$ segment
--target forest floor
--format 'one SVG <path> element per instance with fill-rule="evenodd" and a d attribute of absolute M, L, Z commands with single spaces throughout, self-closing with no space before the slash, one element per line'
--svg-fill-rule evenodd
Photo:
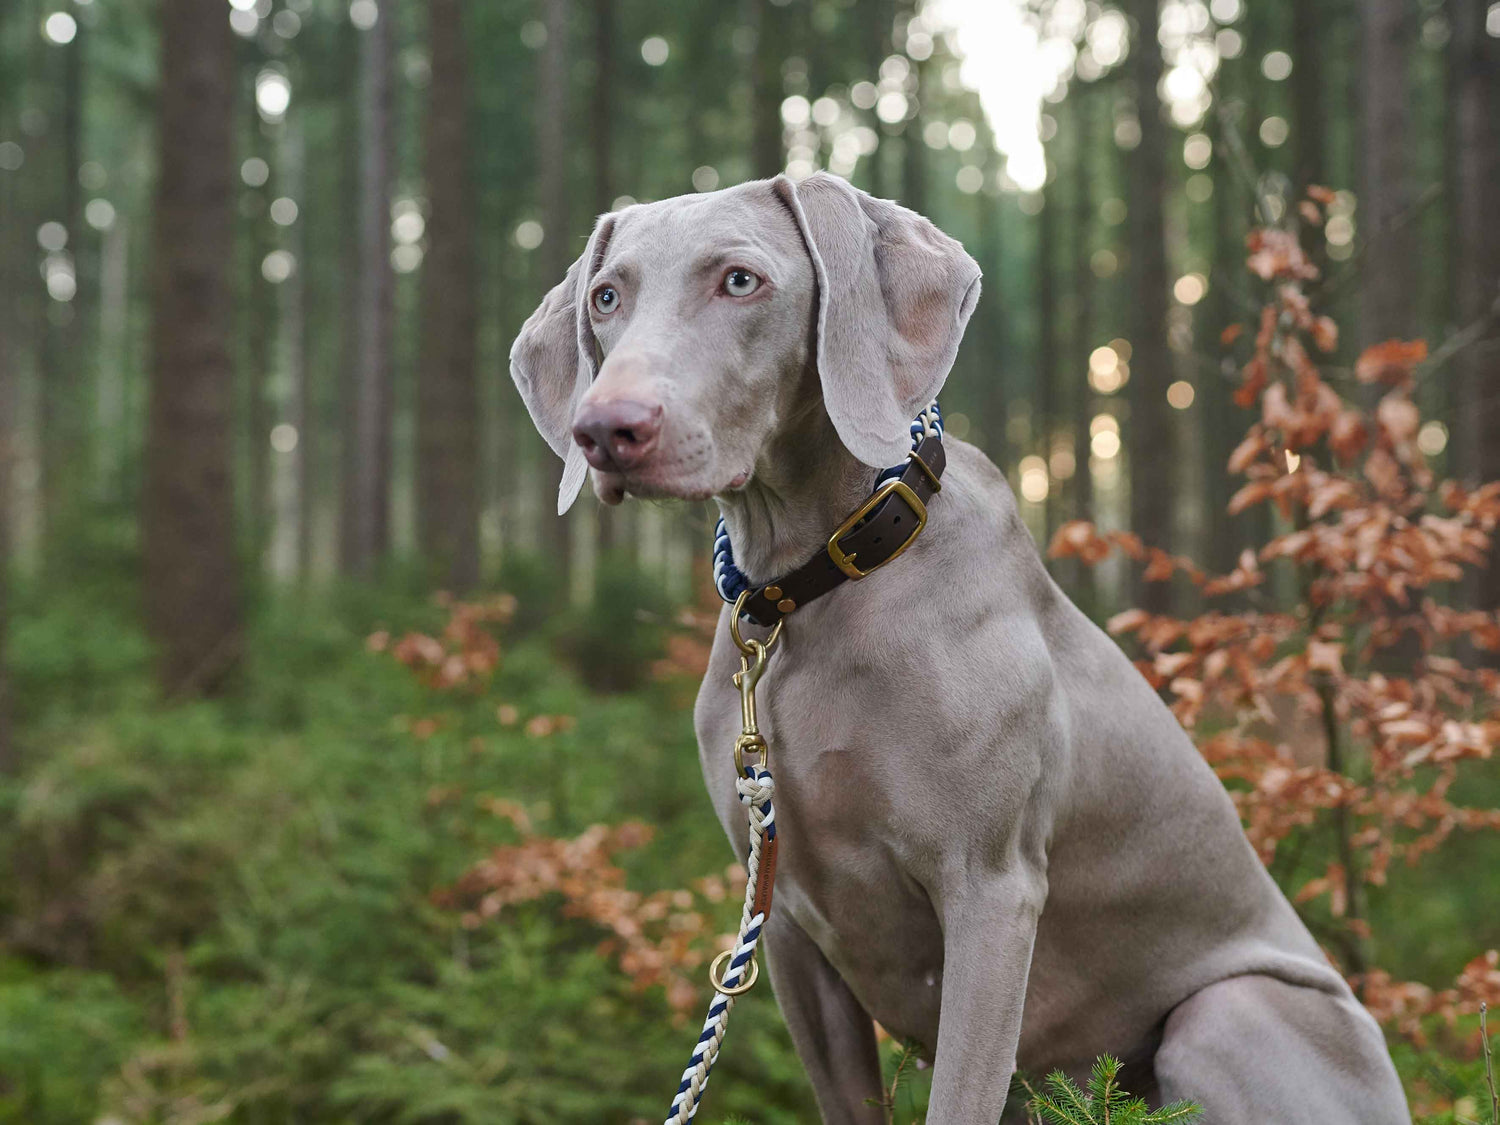
<path fill-rule="evenodd" d="M 237 690 L 221 701 L 164 708 L 153 702 L 148 648 L 135 620 L 133 589 L 121 578 L 20 591 L 11 649 L 30 764 L 19 778 L 0 783 L 0 1123 L 659 1121 L 694 1039 L 703 993 L 697 953 L 666 931 L 698 928 L 710 935 L 732 930 L 738 907 L 723 880 L 733 858 L 703 796 L 690 716 L 694 632 L 676 625 L 672 607 L 649 604 L 643 583 L 612 591 L 608 612 L 545 616 L 546 582 L 538 574 L 513 576 L 515 618 L 499 628 L 498 666 L 474 637 L 443 634 L 447 609 L 397 587 L 261 599 Z M 1483 903 L 1500 901 L 1495 854 L 1459 844 L 1444 853 L 1442 870 L 1398 874 L 1383 908 L 1404 919 L 1402 949 L 1386 952 L 1411 978 L 1452 980 L 1453 960 L 1473 948 Z M 811 1096 L 768 990 L 738 1005 L 733 1035 L 713 1081 L 709 1121 L 735 1114 L 760 1125 L 816 1120 Z M 1397 1045 L 1398 1061 L 1416 1099 L 1479 1119 L 1480 1065 L 1454 1052 Z M 924 1102 L 922 1075 L 899 1094 L 894 1121 L 915 1121 Z M 603 835 L 589 826 L 644 822 L 651 830 Z"/>

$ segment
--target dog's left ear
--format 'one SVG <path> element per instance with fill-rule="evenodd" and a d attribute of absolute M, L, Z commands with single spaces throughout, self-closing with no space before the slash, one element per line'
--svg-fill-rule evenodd
<path fill-rule="evenodd" d="M 523 326 L 510 351 L 510 372 L 534 424 L 553 451 L 565 461 L 558 499 L 558 514 L 566 514 L 580 491 L 587 476 L 587 462 L 572 436 L 572 420 L 577 404 L 598 374 L 597 344 L 588 315 L 587 292 L 592 276 L 596 273 L 614 228 L 614 215 L 605 215 L 598 221 L 582 256 L 570 267 L 564 280 L 553 288 Z"/>
<path fill-rule="evenodd" d="M 967 323 L 979 298 L 981 270 L 960 244 L 924 218 L 892 202 L 873 197 L 837 177 L 821 172 L 797 184 L 779 175 L 771 186 L 792 211 L 810 253 L 819 290 L 817 361 L 827 410 L 842 441 L 851 453 L 874 468 L 901 462 L 909 447 L 908 427 L 913 416 L 937 394 L 952 366 Z"/>

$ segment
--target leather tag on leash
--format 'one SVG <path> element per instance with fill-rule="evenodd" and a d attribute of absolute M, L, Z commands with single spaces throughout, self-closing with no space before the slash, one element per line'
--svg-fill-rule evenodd
<path fill-rule="evenodd" d="M 780 836 L 779 832 L 764 841 L 761 851 L 759 872 L 755 898 L 752 905 L 751 917 L 758 913 L 768 917 L 771 906 Z"/>

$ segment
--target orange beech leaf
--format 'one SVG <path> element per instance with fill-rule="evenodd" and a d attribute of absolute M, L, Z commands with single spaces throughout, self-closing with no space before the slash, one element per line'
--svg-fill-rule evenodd
<path fill-rule="evenodd" d="M 1150 620 L 1150 616 L 1145 610 L 1133 609 L 1120 613 L 1109 619 L 1106 625 L 1106 629 L 1110 634 L 1115 635 L 1135 631 Z"/>
<path fill-rule="evenodd" d="M 1330 317 L 1320 316 L 1314 319 L 1311 331 L 1314 344 L 1318 349 L 1326 354 L 1334 352 L 1337 348 L 1339 336 L 1338 326 Z"/>
<path fill-rule="evenodd" d="M 1355 373 L 1357 380 L 1366 383 L 1385 383 L 1389 385 L 1403 384 L 1410 379 L 1416 366 L 1427 358 L 1428 350 L 1425 340 L 1407 341 L 1392 339 L 1371 346 L 1364 351 L 1356 362 Z"/>
<path fill-rule="evenodd" d="M 1227 347 L 1233 344 L 1239 337 L 1243 333 L 1244 325 L 1239 323 L 1228 325 L 1221 333 L 1220 340 L 1222 346 Z"/>

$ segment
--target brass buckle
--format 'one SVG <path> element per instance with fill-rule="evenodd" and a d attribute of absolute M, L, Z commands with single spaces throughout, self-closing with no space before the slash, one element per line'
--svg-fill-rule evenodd
<path fill-rule="evenodd" d="M 883 485 L 833 533 L 827 544 L 827 552 L 836 566 L 852 580 L 862 579 L 898 557 L 914 542 L 925 526 L 927 519 L 926 507 L 914 491 L 899 478 L 893 478 Z M 900 497 L 917 516 L 916 526 L 902 544 L 887 558 L 864 571 L 855 564 L 856 554 L 847 554 L 839 547 L 839 540 L 846 535 L 877 506 L 893 494 Z"/>

